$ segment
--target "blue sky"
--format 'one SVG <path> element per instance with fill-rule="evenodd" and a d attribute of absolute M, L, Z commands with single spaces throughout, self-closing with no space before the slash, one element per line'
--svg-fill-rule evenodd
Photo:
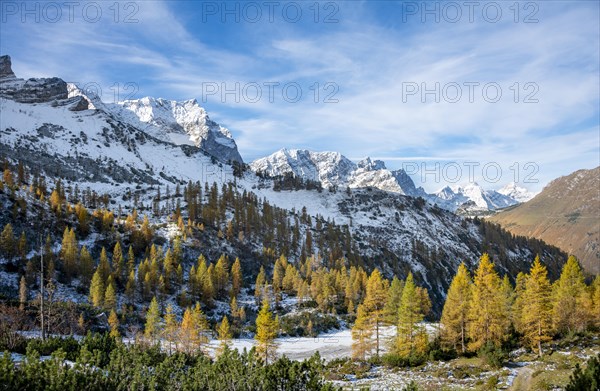
<path fill-rule="evenodd" d="M 475 179 L 486 188 L 497 188 L 512 180 L 537 191 L 551 179 L 581 169 L 600 165 L 600 51 L 599 1 L 478 2 L 470 9 L 467 2 L 402 2 L 380 1 L 313 2 L 220 2 L 179 1 L 109 2 L 80 2 L 69 10 L 67 3 L 3 2 L 0 12 L 0 53 L 11 55 L 15 72 L 21 77 L 58 76 L 68 81 L 99 85 L 105 100 L 153 96 L 180 100 L 197 98 L 213 119 L 230 129 L 246 162 L 286 147 L 337 151 L 354 160 L 369 156 L 384 160 L 389 168 L 409 167 L 414 180 L 430 191 L 443 187 L 458 167 L 462 168 L 457 184 L 467 182 L 470 165 Z M 423 94 L 424 89 L 435 90 L 438 85 L 439 94 Z M 240 91 L 224 94 L 223 87 L 234 91 L 238 82 Z M 423 174 L 437 168 L 440 176 Z"/>

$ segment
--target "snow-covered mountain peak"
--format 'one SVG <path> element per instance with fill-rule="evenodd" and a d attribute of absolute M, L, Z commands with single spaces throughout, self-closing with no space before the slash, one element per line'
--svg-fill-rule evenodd
<path fill-rule="evenodd" d="M 199 106 L 197 101 L 193 99 L 182 101 L 167 100 L 162 98 L 145 97 L 138 99 L 121 101 L 111 105 L 111 109 L 127 122 L 146 131 L 159 139 L 179 145 L 186 144 L 200 147 L 221 161 L 242 161 L 235 142 L 229 130 L 212 121 L 203 107 Z"/>
<path fill-rule="evenodd" d="M 514 199 L 520 202 L 527 202 L 535 196 L 535 193 L 528 191 L 526 188 L 518 186 L 515 182 L 511 182 L 498 190 L 498 194 L 499 193 Z"/>
<path fill-rule="evenodd" d="M 318 181 L 324 186 L 338 186 L 346 183 L 351 172 L 356 168 L 355 164 L 338 152 L 317 152 L 301 149 L 291 149 L 283 148 L 278 151 L 266 157 L 258 159 L 250 164 L 251 168 L 256 172 L 264 173 L 271 176 L 278 176 L 290 173 L 296 176 L 307 180 Z"/>
<path fill-rule="evenodd" d="M 104 103 L 94 91 L 83 90 L 75 84 L 69 83 L 67 87 L 69 97 L 81 96 L 87 103 L 86 109 L 95 109 L 102 110 L 116 119 L 142 130 L 159 139 L 177 145 L 189 145 L 198 147 L 222 162 L 234 161 L 242 162 L 237 146 L 229 130 L 212 121 L 203 107 L 199 106 L 196 99 L 179 101 L 150 97 L 145 97 L 138 99 L 121 101 L 114 104 Z"/>

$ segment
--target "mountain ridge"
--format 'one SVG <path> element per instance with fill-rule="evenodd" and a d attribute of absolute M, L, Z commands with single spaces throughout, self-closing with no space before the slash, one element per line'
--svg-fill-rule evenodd
<path fill-rule="evenodd" d="M 505 228 L 515 234 L 539 238 L 577 256 L 588 271 L 595 274 L 600 273 L 600 166 L 593 169 L 582 169 L 565 176 L 557 178 L 549 183 L 544 189 L 531 200 L 495 215 L 490 220 L 500 224 Z"/>

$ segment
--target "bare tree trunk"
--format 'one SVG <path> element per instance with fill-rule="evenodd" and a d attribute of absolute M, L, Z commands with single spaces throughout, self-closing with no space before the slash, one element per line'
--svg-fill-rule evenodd
<path fill-rule="evenodd" d="M 40 256 L 41 269 L 40 278 L 40 308 L 41 330 L 41 336 L 42 340 L 45 340 L 45 333 L 44 310 L 44 278 L 43 265 L 44 267 L 43 260 L 43 250 L 42 241 L 40 238 L 40 251 L 41 249 Z"/>
<path fill-rule="evenodd" d="M 464 354 L 466 350 L 465 345 L 465 330 L 464 319 L 461 323 L 461 343 L 462 353 Z"/>
<path fill-rule="evenodd" d="M 538 321 L 538 353 L 539 357 L 542 357 L 542 350 L 541 337 L 542 333 L 541 328 L 541 321 Z"/>
<path fill-rule="evenodd" d="M 379 341 L 380 343 L 379 336 L 379 319 L 377 319 L 376 322 L 376 356 L 379 357 L 380 347 Z"/>

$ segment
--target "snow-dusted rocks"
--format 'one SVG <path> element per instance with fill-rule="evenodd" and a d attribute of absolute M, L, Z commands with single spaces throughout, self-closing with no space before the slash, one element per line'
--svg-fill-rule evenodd
<path fill-rule="evenodd" d="M 4 56 L 0 56 L 0 78 L 14 78 L 16 77 L 13 71 L 12 70 L 12 66 L 10 56 L 6 55 L 2 55 Z"/>

